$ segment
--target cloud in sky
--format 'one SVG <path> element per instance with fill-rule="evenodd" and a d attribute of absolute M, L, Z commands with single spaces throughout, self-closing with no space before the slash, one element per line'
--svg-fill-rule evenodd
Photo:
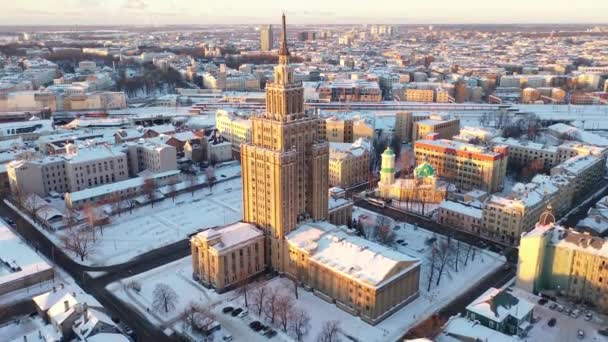
<path fill-rule="evenodd" d="M 243 24 L 278 23 L 281 12 L 285 11 L 291 24 L 312 23 L 333 24 L 386 23 L 402 24 L 413 23 L 529 23 L 608 22 L 608 1 L 598 0 L 576 0 L 575 5 L 572 0 L 512 0 L 499 2 L 490 0 L 436 0 L 431 3 L 422 1 L 386 0 L 363 1 L 343 0 L 316 0 L 296 1 L 274 0 L 237 0 L 225 1 L 203 0 L 6 0 L 2 10 L 2 24 L 159 24 Z"/>

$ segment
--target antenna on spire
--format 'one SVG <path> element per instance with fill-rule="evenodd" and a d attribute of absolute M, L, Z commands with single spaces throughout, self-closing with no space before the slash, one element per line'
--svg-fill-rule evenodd
<path fill-rule="evenodd" d="M 287 45 L 286 21 L 285 14 L 283 12 L 282 17 L 282 39 L 281 46 L 279 50 L 279 60 L 280 64 L 287 64 L 289 55 L 290 55 Z"/>

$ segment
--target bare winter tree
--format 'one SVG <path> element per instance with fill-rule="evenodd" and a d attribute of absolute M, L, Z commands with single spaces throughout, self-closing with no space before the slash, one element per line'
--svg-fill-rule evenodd
<path fill-rule="evenodd" d="M 96 238 L 96 232 L 98 228 L 102 236 L 103 234 L 103 224 L 102 219 L 97 207 L 89 203 L 88 203 L 83 207 L 83 212 L 86 218 L 88 225 L 90 229 L 93 233 L 93 238 Z"/>
<path fill-rule="evenodd" d="M 322 329 L 320 333 L 317 338 L 317 342 L 340 342 L 341 340 L 339 336 L 341 332 L 340 323 L 336 319 L 331 321 L 327 321 L 323 323 Z"/>
<path fill-rule="evenodd" d="M 120 217 L 123 201 L 122 196 L 117 192 L 111 195 L 110 201 L 113 215 L 117 213 Z"/>
<path fill-rule="evenodd" d="M 270 322 L 270 323 L 274 325 L 277 312 L 277 303 L 281 294 L 279 291 L 273 288 L 269 287 L 267 292 L 265 296 L 266 300 L 264 303 L 264 313 L 266 317 Z"/>
<path fill-rule="evenodd" d="M 401 155 L 401 165 L 402 163 L 401 172 L 401 177 L 403 178 L 407 176 L 409 174 L 412 167 L 414 163 L 413 158 L 412 150 L 409 148 L 405 148 L 407 149 L 404 149 Z"/>
<path fill-rule="evenodd" d="M 376 237 L 376 241 L 387 246 L 391 246 L 394 244 L 395 240 L 395 234 L 388 224 L 384 224 L 382 225 L 377 227 Z"/>
<path fill-rule="evenodd" d="M 145 197 L 150 201 L 152 208 L 154 207 L 155 194 L 156 188 L 156 183 L 154 179 L 152 178 L 146 178 L 145 177 L 143 186 L 142 191 Z"/>
<path fill-rule="evenodd" d="M 427 292 L 429 292 L 430 291 L 437 267 L 438 259 L 438 255 L 436 247 L 432 244 L 430 252 L 427 256 L 427 260 L 426 264 L 428 268 L 427 281 L 428 279 Z"/>
<path fill-rule="evenodd" d="M 436 284 L 438 286 L 444 273 L 449 273 L 449 270 L 445 268 L 445 267 L 451 259 L 453 252 L 453 244 L 448 236 L 448 238 L 440 240 L 437 245 L 438 267 L 437 277 Z"/>
<path fill-rule="evenodd" d="M 290 319 L 293 315 L 293 300 L 291 296 L 287 294 L 282 294 L 278 296 L 276 303 L 276 314 L 279 325 L 284 332 L 287 332 L 289 325 Z"/>
<path fill-rule="evenodd" d="M 250 279 L 247 277 L 243 277 L 243 280 L 240 281 L 238 285 L 237 294 L 243 296 L 244 298 L 245 305 L 248 309 L 249 305 L 248 299 L 249 285 Z"/>
<path fill-rule="evenodd" d="M 80 257 L 81 263 L 94 252 L 96 248 L 97 244 L 96 240 L 90 230 L 73 228 L 71 229 L 67 229 L 64 234 L 61 238 L 61 244 L 64 249 L 73 253 Z"/>
<path fill-rule="evenodd" d="M 179 297 L 175 291 L 168 285 L 163 283 L 158 283 L 153 292 L 153 303 L 152 305 L 155 310 L 160 312 L 164 311 L 166 313 L 175 309 L 179 300 Z"/>
<path fill-rule="evenodd" d="M 27 208 L 31 214 L 34 221 L 34 222 L 38 223 L 38 215 L 39 211 L 45 207 L 47 203 L 41 198 L 37 195 L 33 194 L 28 194 L 30 195 L 26 195 L 26 204 Z"/>
<path fill-rule="evenodd" d="M 66 208 L 65 213 L 64 211 L 63 221 L 65 228 L 69 230 L 73 229 L 76 225 L 78 220 L 76 211 L 70 208 Z"/>
<path fill-rule="evenodd" d="M 295 308 L 293 311 L 293 314 L 290 320 L 290 327 L 291 335 L 299 342 L 303 341 L 304 337 L 309 333 L 310 327 L 310 318 L 309 314 L 305 311 L 299 308 Z"/>
<path fill-rule="evenodd" d="M 214 322 L 215 316 L 208 307 L 206 307 L 201 304 L 193 302 L 190 302 L 184 310 L 182 314 L 183 321 L 185 326 L 189 328 L 193 331 L 208 331 L 209 326 Z"/>
<path fill-rule="evenodd" d="M 188 174 L 187 179 L 188 186 L 189 188 L 190 186 L 192 198 L 194 195 L 195 190 L 197 183 L 197 179 L 196 175 L 192 174 Z"/>
<path fill-rule="evenodd" d="M 210 192 L 212 192 L 212 188 L 216 181 L 215 170 L 213 166 L 208 166 L 205 171 L 206 181 L 208 185 Z"/>
<path fill-rule="evenodd" d="M 266 285 L 262 285 L 253 289 L 251 292 L 252 302 L 252 304 L 257 312 L 257 316 L 261 316 L 262 312 L 264 309 L 265 300 L 267 295 L 269 291 L 269 289 Z"/>
<path fill-rule="evenodd" d="M 170 195 L 172 199 L 172 201 L 174 204 L 177 191 L 177 187 L 175 182 L 171 182 L 168 186 L 167 190 Z"/>

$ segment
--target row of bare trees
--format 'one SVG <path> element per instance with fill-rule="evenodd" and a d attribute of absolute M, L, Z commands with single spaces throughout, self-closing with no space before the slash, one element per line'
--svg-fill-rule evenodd
<path fill-rule="evenodd" d="M 474 261 L 477 252 L 475 246 L 462 243 L 458 240 L 453 239 L 450 237 L 439 237 L 435 236 L 428 241 L 430 249 L 426 257 L 427 277 L 427 292 L 431 290 L 433 283 L 438 287 L 444 275 L 451 278 L 452 272 L 457 272 L 468 265 L 469 260 Z"/>

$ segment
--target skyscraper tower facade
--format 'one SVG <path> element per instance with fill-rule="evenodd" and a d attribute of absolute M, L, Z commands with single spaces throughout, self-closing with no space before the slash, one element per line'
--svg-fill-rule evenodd
<path fill-rule="evenodd" d="M 244 221 L 254 224 L 264 230 L 266 237 L 266 262 L 271 268 L 280 272 L 284 271 L 288 256 L 285 239 L 285 235 L 295 229 L 300 221 L 308 219 L 318 220 L 327 219 L 328 202 L 327 204 L 329 144 L 317 133 L 320 122 L 318 117 L 305 113 L 304 109 L 303 86 L 295 82 L 293 69 L 289 64 L 290 53 L 287 47 L 285 18 L 283 14 L 281 46 L 279 50 L 279 63 L 274 69 L 274 81 L 266 85 L 266 112 L 252 118 L 252 141 L 242 145 L 241 152 L 243 187 Z"/>
<path fill-rule="evenodd" d="M 271 51 L 273 48 L 273 35 L 272 26 L 270 25 L 266 25 L 261 27 L 260 28 L 260 42 L 261 46 L 260 50 L 263 51 Z"/>

